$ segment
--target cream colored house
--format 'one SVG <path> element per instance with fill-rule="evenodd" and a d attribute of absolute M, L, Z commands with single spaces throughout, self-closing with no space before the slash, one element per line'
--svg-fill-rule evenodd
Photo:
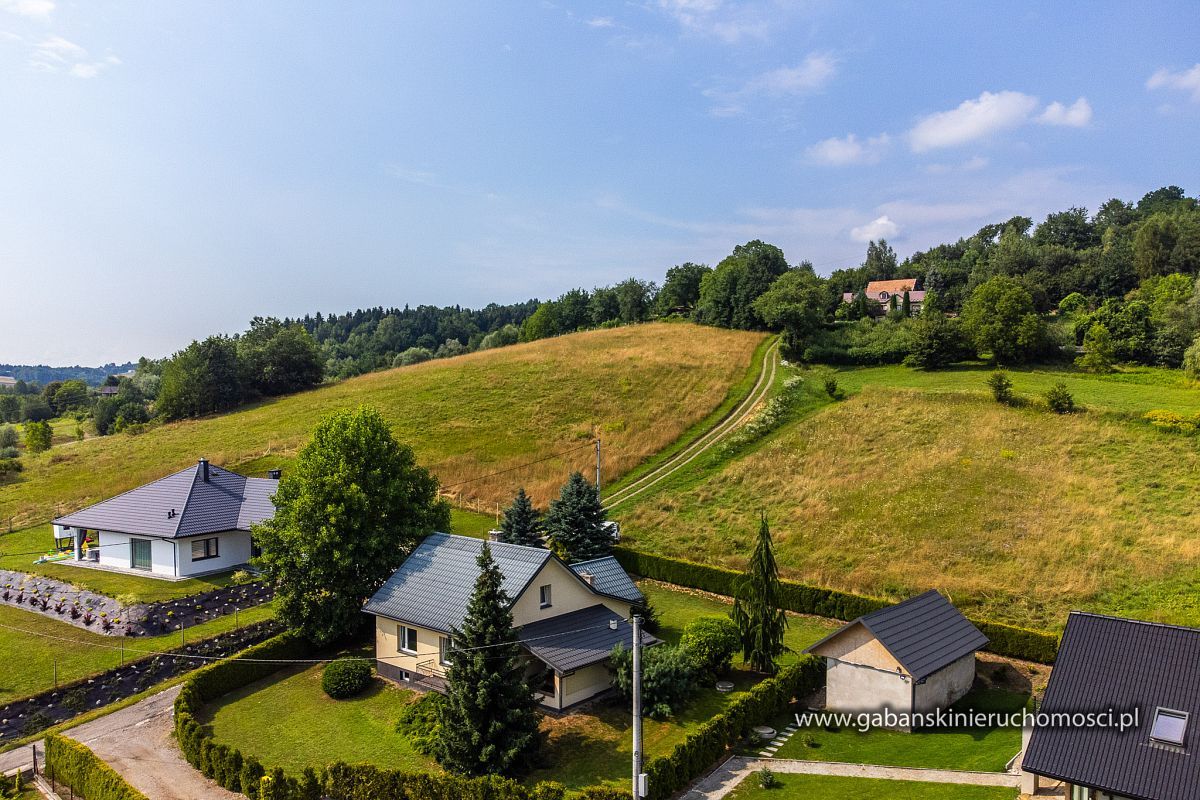
<path fill-rule="evenodd" d="M 504 589 L 511 599 L 514 624 L 530 657 L 530 671 L 548 675 L 540 690 L 542 706 L 560 711 L 602 693 L 612 686 L 606 661 L 617 643 L 632 644 L 632 629 L 628 621 L 632 606 L 645 599 L 614 557 L 567 565 L 546 549 L 492 542 L 492 555 L 504 576 Z M 443 685 L 452 630 L 462 624 L 478 572 L 477 560 L 484 544 L 482 540 L 436 532 L 424 540 L 367 604 L 364 611 L 375 616 L 377 671 L 381 676 L 402 683 L 420 683 L 437 689 Z M 644 644 L 658 641 L 644 634 Z"/>
<path fill-rule="evenodd" d="M 887 711 L 910 720 L 912 716 L 950 707 L 970 690 L 976 674 L 975 655 L 989 640 L 935 589 L 900 603 L 859 617 L 805 650 L 827 660 L 826 711 L 876 714 Z M 908 729 L 912 725 L 901 723 L 893 727 Z"/>

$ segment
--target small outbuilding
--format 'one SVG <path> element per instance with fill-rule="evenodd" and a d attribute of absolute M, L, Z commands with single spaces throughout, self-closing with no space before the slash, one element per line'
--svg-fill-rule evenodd
<path fill-rule="evenodd" d="M 861 616 L 804 651 L 825 658 L 827 667 L 826 711 L 879 713 L 888 710 L 897 715 L 921 714 L 952 705 L 969 691 L 976 675 L 975 654 L 990 641 L 935 589 L 895 605 Z"/>

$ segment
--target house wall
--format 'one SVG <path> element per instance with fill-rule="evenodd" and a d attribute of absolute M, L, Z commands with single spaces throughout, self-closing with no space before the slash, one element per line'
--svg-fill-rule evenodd
<path fill-rule="evenodd" d="M 223 533 L 176 540 L 178 547 L 178 564 L 180 576 L 188 576 L 227 570 L 248 563 L 251 557 L 251 534 L 245 531 L 229 531 Z M 218 549 L 219 557 L 193 561 L 191 555 L 192 540 L 212 538 L 219 538 Z"/>
<path fill-rule="evenodd" d="M 835 712 L 874 713 L 888 709 L 897 714 L 911 713 L 912 699 L 912 684 L 906 675 L 827 658 L 826 710 Z"/>
<path fill-rule="evenodd" d="M 130 542 L 131 538 L 150 538 L 133 536 L 121 533 L 98 531 L 98 537 L 100 548 L 99 565 L 118 569 L 131 570 L 131 551 Z M 152 565 L 150 572 L 157 575 L 176 576 L 174 541 L 151 538 L 151 553 Z"/>
<path fill-rule="evenodd" d="M 604 605 L 622 618 L 627 618 L 631 607 L 629 603 L 596 594 L 576 575 L 559 561 L 551 559 L 541 569 L 512 606 L 514 625 L 518 627 L 541 620 L 547 619 L 600 604 Z M 550 584 L 552 606 L 544 609 L 540 608 L 540 586 Z"/>
<path fill-rule="evenodd" d="M 560 683 L 561 708 L 567 708 L 577 703 L 582 702 L 608 689 L 612 684 L 612 679 L 606 663 L 601 663 L 582 668 L 568 675 L 562 676 Z"/>
<path fill-rule="evenodd" d="M 873 667 L 891 672 L 898 670 L 901 666 L 891 653 L 859 622 L 850 626 L 812 651 L 815 655 Z"/>
<path fill-rule="evenodd" d="M 947 708 L 968 693 L 974 681 L 976 670 L 975 654 L 971 653 L 964 656 L 930 676 L 923 683 L 916 686 L 915 711 L 924 713 L 939 708 Z"/>

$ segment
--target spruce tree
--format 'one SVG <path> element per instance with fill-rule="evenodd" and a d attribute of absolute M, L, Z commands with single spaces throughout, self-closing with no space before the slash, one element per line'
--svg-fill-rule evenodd
<path fill-rule="evenodd" d="M 521 487 L 510 506 L 504 512 L 504 516 L 499 528 L 500 532 L 499 540 L 506 543 L 538 547 L 543 546 L 543 528 L 540 516 L 533 506 L 523 487 Z"/>
<path fill-rule="evenodd" d="M 503 575 L 492 557 L 490 546 L 485 543 L 477 562 L 480 570 L 462 627 L 452 633 L 453 650 L 446 673 L 446 702 L 441 706 L 438 739 L 434 747 L 438 762 L 452 772 L 472 776 L 491 774 L 512 776 L 527 770 L 542 743 L 536 699 L 526 676 L 525 665 L 510 609 L 510 599 L 503 588 Z"/>
<path fill-rule="evenodd" d="M 547 539 L 555 553 L 569 563 L 604 557 L 611 554 L 611 537 L 604 526 L 605 514 L 596 488 L 586 480 L 580 472 L 575 471 L 561 490 L 559 498 L 551 502 L 545 525 Z"/>
<path fill-rule="evenodd" d="M 777 565 L 773 554 L 771 537 L 766 515 L 763 514 L 756 543 L 746 572 L 735 587 L 736 597 L 731 617 L 738 628 L 742 644 L 744 661 L 754 670 L 773 674 L 777 669 L 776 658 L 784 652 L 783 636 L 788 624 L 785 612 L 780 607 L 781 589 Z"/>

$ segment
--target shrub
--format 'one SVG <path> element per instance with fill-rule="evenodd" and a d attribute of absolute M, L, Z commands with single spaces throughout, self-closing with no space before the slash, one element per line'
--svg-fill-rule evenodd
<path fill-rule="evenodd" d="M 1064 414 L 1072 413 L 1075 409 L 1075 403 L 1065 383 L 1059 382 L 1045 392 L 1045 398 L 1050 409 L 1053 413 Z"/>
<path fill-rule="evenodd" d="M 839 395 L 839 389 L 837 377 L 833 375 L 827 375 L 823 380 L 823 387 L 826 393 L 830 398 L 837 399 Z"/>
<path fill-rule="evenodd" d="M 44 421 L 31 421 L 25 423 L 24 439 L 26 448 L 30 453 L 38 453 L 50 449 L 52 441 L 52 430 L 50 424 Z"/>
<path fill-rule="evenodd" d="M 756 779 L 759 786 L 764 789 L 769 789 L 779 787 L 779 782 L 774 772 L 768 767 L 764 767 L 756 772 Z"/>
<path fill-rule="evenodd" d="M 370 663 L 364 660 L 355 658 L 336 659 L 325 667 L 322 678 L 322 688 L 329 697 L 336 699 L 345 699 L 358 694 L 365 690 L 370 683 L 372 677 Z"/>
<path fill-rule="evenodd" d="M 1200 414 L 1194 415 L 1185 415 L 1171 410 L 1155 409 L 1146 413 L 1144 417 L 1151 425 L 1164 430 L 1190 435 L 1197 433 L 1200 429 Z"/>
<path fill-rule="evenodd" d="M 0 459 L 17 459 L 20 455 L 19 449 L 14 446 L 0 446 Z"/>
<path fill-rule="evenodd" d="M 17 431 L 11 424 L 0 425 L 0 448 L 15 448 L 19 442 L 19 437 Z"/>
<path fill-rule="evenodd" d="M 710 678 L 725 674 L 730 668 L 733 655 L 740 647 L 741 643 L 736 625 L 729 618 L 711 617 L 699 618 L 685 627 L 680 646 L 687 651 L 696 667 L 699 674 Z"/>
<path fill-rule="evenodd" d="M 432 691 L 424 694 L 417 700 L 405 706 L 401 711 L 395 730 L 409 739 L 417 751 L 428 756 L 433 756 L 439 736 L 440 711 L 446 700 L 444 695 Z"/>
<path fill-rule="evenodd" d="M 989 376 L 987 380 L 987 384 L 992 392 L 994 399 L 998 402 L 1006 404 L 1010 404 L 1014 401 L 1013 384 L 1006 371 L 1002 370 L 995 370 Z"/>
<path fill-rule="evenodd" d="M 71 787 L 73 792 L 93 800 L 146 800 L 145 796 L 131 786 L 115 771 L 101 760 L 86 746 L 52 733 L 45 738 L 45 771 L 54 781 Z"/>
<path fill-rule="evenodd" d="M 650 716 L 657 718 L 669 717 L 681 710 L 684 704 L 694 693 L 697 687 L 698 670 L 691 656 L 684 648 L 660 645 L 653 648 L 643 649 L 641 662 L 642 680 L 642 701 Z M 632 651 L 619 644 L 612 650 L 610 667 L 614 676 L 614 686 L 627 703 L 632 701 Z"/>
<path fill-rule="evenodd" d="M 1200 337 L 1199 335 L 1186 350 L 1183 357 L 1182 368 L 1185 373 L 1192 379 L 1200 380 Z"/>
<path fill-rule="evenodd" d="M 0 458 L 0 479 L 13 475 L 22 471 L 23 466 L 20 460 L 16 458 Z"/>
<path fill-rule="evenodd" d="M 589 787 L 583 790 L 582 800 L 631 800 L 632 794 L 628 791 L 605 786 L 600 786 L 596 787 Z"/>

